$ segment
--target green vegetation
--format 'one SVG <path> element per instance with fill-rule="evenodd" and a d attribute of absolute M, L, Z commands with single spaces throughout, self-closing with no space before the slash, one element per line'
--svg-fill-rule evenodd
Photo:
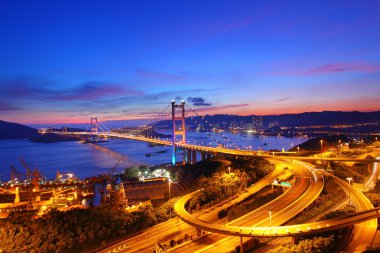
<path fill-rule="evenodd" d="M 186 171 L 191 171 L 192 171 L 193 175 L 200 175 L 197 179 L 193 181 L 192 189 L 204 189 L 204 191 L 200 191 L 189 203 L 189 210 L 198 210 L 204 206 L 208 206 L 237 194 L 238 193 L 244 191 L 248 185 L 257 181 L 274 169 L 274 165 L 263 159 L 254 159 L 250 158 L 242 159 L 232 159 L 232 161 L 226 160 L 219 158 L 214 158 L 204 162 L 200 162 Z M 198 170 L 198 166 L 207 163 L 210 167 L 204 167 L 203 170 Z M 188 172 L 187 172 L 187 176 L 182 175 L 182 180 L 185 178 L 190 178 Z M 178 173 L 184 170 L 180 170 Z"/>
<path fill-rule="evenodd" d="M 237 159 L 233 159 L 231 163 L 231 168 L 235 168 L 240 170 L 241 171 L 246 173 L 248 177 L 248 182 L 247 180 L 248 185 L 252 185 L 253 184 L 268 174 L 275 169 L 275 165 L 267 160 L 255 158 L 256 159 L 250 158 L 239 158 Z"/>
<path fill-rule="evenodd" d="M 334 175 L 344 180 L 348 177 L 352 177 L 354 182 L 359 183 L 363 183 L 365 179 L 365 178 L 369 176 L 371 172 L 368 168 L 367 164 L 357 163 L 352 166 L 349 166 L 343 163 L 331 163 L 332 168 L 334 172 Z"/>
<path fill-rule="evenodd" d="M 380 182 L 378 181 L 375 186 L 372 190 L 365 193 L 365 194 L 374 206 L 375 207 L 379 207 L 380 205 Z"/>
<path fill-rule="evenodd" d="M 288 225 L 297 224 L 303 223 L 309 221 L 314 218 L 318 215 L 330 209 L 340 202 L 346 198 L 346 195 L 342 188 L 334 183 L 331 177 L 325 177 L 325 184 L 321 194 L 312 204 L 296 216 L 292 218 L 289 222 L 285 223 Z"/>
<path fill-rule="evenodd" d="M 29 212 L 21 213 L 13 213 L 8 219 L 0 220 L 0 248 L 6 252 L 79 252 L 102 245 L 117 238 L 130 235 L 151 226 L 168 219 L 170 211 L 175 199 L 156 208 L 150 205 L 139 208 L 136 212 L 129 213 L 119 210 L 114 210 L 103 208 L 75 209 L 65 212 L 53 210 L 48 214 L 40 218 L 33 219 L 34 213 Z"/>
<path fill-rule="evenodd" d="M 149 167 L 144 165 L 140 165 L 142 166 L 137 166 L 126 168 L 124 174 L 122 174 L 124 180 L 129 180 L 131 181 L 138 180 L 139 175 L 139 171 L 141 173 L 144 171 L 148 171 L 149 169 Z"/>
<path fill-rule="evenodd" d="M 283 193 L 283 188 L 281 187 L 277 187 L 277 186 L 272 189 L 270 187 L 262 189 L 265 191 L 261 191 L 257 193 L 253 199 L 244 202 L 232 207 L 227 210 L 223 210 L 218 213 L 218 218 L 222 218 L 224 213 L 227 212 L 227 217 L 229 222 L 230 221 L 242 216 L 267 203 L 271 201 L 279 196 Z M 261 192 L 266 192 L 262 194 L 261 193 Z"/>
<path fill-rule="evenodd" d="M 207 178 L 211 176 L 215 172 L 222 169 L 227 167 L 231 161 L 213 158 L 212 159 L 208 159 L 200 161 L 194 164 L 188 164 L 172 168 L 173 172 L 177 180 L 184 188 L 189 190 L 194 189 L 194 184 L 198 177 L 203 176 Z"/>
<path fill-rule="evenodd" d="M 336 210 L 328 213 L 319 219 L 322 220 L 331 219 L 340 217 L 345 216 L 349 214 L 355 213 L 356 211 L 355 207 L 351 205 L 349 206 L 347 206 L 340 210 Z"/>
<path fill-rule="evenodd" d="M 335 244 L 335 239 L 334 235 L 330 235 L 330 236 L 326 238 L 322 237 L 316 237 L 312 239 L 308 239 L 302 240 L 298 243 L 296 244 L 288 243 L 284 245 L 278 247 L 269 251 L 271 253 L 287 253 L 300 252 L 309 253 L 307 252 L 314 253 L 314 252 L 327 253 L 334 252 Z"/>
<path fill-rule="evenodd" d="M 199 189 L 203 188 L 204 190 L 197 193 L 195 197 L 189 202 L 189 206 L 190 210 L 195 209 L 199 209 L 203 206 L 212 202 L 214 203 L 223 200 L 236 194 L 241 191 L 245 190 L 247 184 L 248 178 L 247 174 L 238 170 L 231 171 L 231 173 L 225 172 L 225 170 L 220 170 L 216 172 L 209 178 L 202 176 L 196 180 L 195 187 Z"/>
<path fill-rule="evenodd" d="M 228 158 L 220 156 L 211 159 L 207 159 L 196 163 L 191 165 L 189 164 L 184 165 L 177 168 L 173 168 L 173 175 L 177 175 L 176 176 L 177 181 L 181 183 L 186 189 L 195 189 L 196 185 L 197 185 L 196 180 L 203 176 L 208 178 L 214 173 L 218 171 L 223 171 L 227 172 L 229 167 L 231 168 L 231 172 L 237 170 L 241 171 L 246 173 L 247 177 L 247 184 L 250 185 L 256 182 L 263 177 L 273 170 L 275 165 L 264 159 L 252 158 Z"/>

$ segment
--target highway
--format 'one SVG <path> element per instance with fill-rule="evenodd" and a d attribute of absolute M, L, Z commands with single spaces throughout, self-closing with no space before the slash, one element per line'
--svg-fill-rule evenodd
<path fill-rule="evenodd" d="M 190 235 L 195 233 L 195 228 L 183 222 L 177 218 L 175 218 L 151 227 L 140 234 L 100 250 L 96 250 L 92 252 L 147 252 L 151 253 L 154 249 L 157 242 L 164 242 L 174 238 L 182 238 L 186 234 Z M 195 213 L 194 216 L 208 222 L 217 222 L 218 220 L 217 215 L 219 211 L 242 201 L 246 198 L 256 193 L 264 187 L 268 185 L 282 173 L 284 167 L 288 166 L 288 163 L 279 161 L 271 161 L 275 163 L 276 167 L 273 171 L 250 187 L 246 189 L 243 193 L 239 195 L 224 201 L 215 207 L 212 207 L 204 211 Z"/>
<path fill-rule="evenodd" d="M 284 208 L 279 211 L 275 207 L 263 206 L 260 214 L 252 212 L 248 216 L 244 216 L 236 220 L 237 224 L 233 223 L 225 225 L 211 224 L 213 222 L 217 221 L 216 216 L 218 211 L 234 203 L 241 201 L 240 197 L 234 199 L 208 211 L 203 212 L 199 215 L 191 216 L 191 224 L 205 230 L 228 235 L 232 233 L 236 236 L 232 237 L 214 234 L 203 236 L 185 245 L 187 246 L 171 249 L 175 252 L 193 252 L 195 251 L 216 252 L 218 247 L 232 247 L 239 243 L 240 238 L 235 235 L 248 236 L 267 236 L 275 234 L 278 236 L 289 236 L 289 234 L 307 234 L 355 224 L 358 220 L 363 221 L 377 217 L 379 214 L 372 211 L 364 213 L 342 220 L 333 220 L 288 226 L 280 227 L 276 227 L 287 220 L 282 214 L 289 215 L 289 219 L 309 205 L 308 201 L 299 196 L 296 198 L 300 204 L 298 207 L 296 200 L 291 206 L 294 207 L 293 211 Z M 179 221 L 173 222 L 172 220 L 165 223 L 160 224 L 150 229 L 139 236 L 131 238 L 115 245 L 101 252 L 149 252 L 153 251 L 155 243 L 181 237 L 186 233 L 190 235 L 194 232 L 193 228 Z M 377 221 L 375 218 L 376 224 L 371 221 L 362 222 L 367 224 L 357 234 L 357 238 L 353 238 L 357 245 L 351 243 L 347 245 L 347 252 L 353 252 L 356 250 L 361 250 L 372 242 L 374 233 L 365 233 L 368 231 L 376 231 Z M 305 184 L 306 180 L 310 182 L 308 188 L 309 193 L 303 193 L 308 197 L 314 196 L 314 199 L 310 199 L 310 204 L 320 194 L 314 193 L 310 190 L 311 185 L 317 185 L 313 182 L 323 182 L 321 179 L 315 181 L 316 174 L 309 171 L 307 175 L 296 175 L 296 186 Z M 356 197 L 351 190 L 352 198 L 360 207 L 357 211 L 371 209 L 367 202 L 370 202 L 364 197 L 359 195 Z M 269 227 L 268 209 L 272 210 L 273 213 L 271 222 L 272 226 Z M 244 193 L 242 199 L 252 194 Z M 286 201 L 275 201 L 278 203 L 290 203 Z M 297 212 L 295 210 L 303 205 L 305 206 Z M 208 221 L 203 224 L 199 227 L 199 222 Z M 299 191 L 294 189 L 290 192 L 294 193 Z M 359 229 L 361 226 L 357 225 L 355 229 Z M 308 167 L 305 163 L 302 167 Z M 348 183 L 341 181 L 343 185 Z M 260 225 L 264 227 L 252 227 Z M 298 165 L 303 162 L 296 162 Z M 255 223 L 254 220 L 261 220 Z M 276 213 L 280 219 L 276 218 Z M 185 219 L 182 215 L 180 219 Z M 247 228 L 246 224 L 251 224 Z M 130 248 L 132 244 L 134 249 Z M 118 249 L 122 251 L 114 251 Z"/>
<path fill-rule="evenodd" d="M 345 252 L 363 252 L 372 242 L 375 236 L 377 228 L 377 219 L 372 219 L 355 225 L 352 233 L 352 237 L 350 241 L 342 251 Z M 348 194 L 350 191 L 350 196 L 351 200 L 354 204 L 357 212 L 373 209 L 373 206 L 366 196 L 351 186 L 345 181 L 333 176 L 334 181 L 340 186 L 342 187 L 344 191 Z"/>
<path fill-rule="evenodd" d="M 292 242 L 292 238 L 288 237 L 282 237 L 272 240 L 266 244 L 255 250 L 255 253 L 265 253 L 275 248 L 280 245 L 283 245 L 287 243 L 291 243 Z M 308 222 L 313 222 L 318 220 L 325 215 L 333 211 L 341 209 L 347 205 L 348 205 L 348 199 L 347 199 L 338 203 L 334 206 L 328 210 L 324 212 L 319 214 L 315 217 L 309 220 L 306 221 Z"/>
<path fill-rule="evenodd" d="M 356 203 L 359 212 L 349 216 L 309 223 L 286 226 L 278 226 L 274 217 L 272 216 L 271 226 L 268 226 L 268 218 L 257 219 L 258 223 L 253 224 L 248 227 L 243 225 L 242 218 L 236 219 L 239 220 L 226 225 L 209 224 L 197 219 L 193 217 L 184 210 L 182 205 L 191 198 L 193 193 L 181 198 L 175 205 L 175 210 L 181 219 L 196 227 L 210 232 L 228 235 L 247 237 L 259 237 L 282 236 L 296 235 L 300 234 L 304 235 L 316 233 L 344 227 L 351 226 L 357 223 L 362 223 L 357 226 L 360 230 L 348 245 L 345 249 L 348 252 L 361 252 L 365 250 L 368 245 L 370 245 L 376 232 L 377 224 L 377 219 L 380 215 L 380 208 L 374 209 L 369 201 L 363 194 L 356 190 L 341 179 L 334 177 L 334 181 L 338 183 L 345 191 L 351 191 L 353 201 Z M 216 240 L 212 240 L 212 235 L 208 235 L 197 239 L 185 246 L 178 247 L 170 250 L 176 252 L 218 252 L 218 248 L 233 250 L 225 243 L 229 240 L 222 237 L 215 236 Z M 279 222 L 286 219 L 282 213 Z M 262 209 L 258 217 L 266 211 Z M 223 246 L 218 240 L 223 240 Z M 237 226 L 233 224 L 238 222 Z M 235 239 L 237 242 L 238 243 L 239 239 Z M 263 227 L 255 227 L 260 225 Z M 306 193 L 303 195 L 310 195 Z"/>
<path fill-rule="evenodd" d="M 353 230 L 352 235 L 349 242 L 342 251 L 345 252 L 362 251 L 364 247 L 361 236 L 360 236 L 363 232 L 362 227 L 362 223 L 357 225 L 356 229 Z M 378 176 L 379 176 L 378 163 L 374 163 L 373 166 L 372 173 L 370 177 L 365 184 L 365 189 L 373 189 L 376 183 Z M 286 243 L 290 239 L 280 238 L 273 241 L 269 244 L 265 246 L 260 248 L 257 252 L 266 252 L 270 249 L 274 248 L 276 245 L 280 245 Z M 321 216 L 331 211 L 340 209 L 349 204 L 348 198 L 341 203 L 337 204 L 332 210 L 327 211 L 310 221 L 318 220 Z M 362 198 L 353 198 L 352 201 L 356 208 L 362 203 L 356 201 Z M 343 188 L 347 193 L 350 188 L 348 187 Z M 369 237 L 366 241 L 371 241 L 370 235 Z M 368 206 L 368 202 L 365 201 L 364 204 Z M 362 207 L 361 210 L 365 210 Z M 371 230 L 374 230 L 372 226 Z"/>
<path fill-rule="evenodd" d="M 227 231 L 233 231 L 232 234 L 239 232 L 240 227 L 251 228 L 255 226 L 268 226 L 264 229 L 269 236 L 270 229 L 268 225 L 276 226 L 280 225 L 288 220 L 301 211 L 311 203 L 318 197 L 323 188 L 323 181 L 320 177 L 318 181 L 315 181 L 310 171 L 303 166 L 292 164 L 288 164 L 289 167 L 292 167 L 296 177 L 295 183 L 292 189 L 274 200 L 247 214 L 223 226 L 219 226 L 219 228 L 228 227 Z M 179 252 L 218 252 L 219 248 L 228 249 L 234 249 L 234 247 L 240 243 L 240 237 L 227 236 L 215 233 L 210 234 L 196 239 L 190 243 L 181 247 L 178 247 L 168 251 Z M 271 222 L 269 219 L 268 210 L 272 210 Z M 261 234 L 263 230 L 261 229 L 259 233 Z M 231 235 L 229 232 L 225 234 Z M 273 230 L 274 234 L 277 231 Z"/>

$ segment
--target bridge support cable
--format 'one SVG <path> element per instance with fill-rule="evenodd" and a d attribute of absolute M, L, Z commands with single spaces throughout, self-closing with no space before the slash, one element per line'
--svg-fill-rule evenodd
<path fill-rule="evenodd" d="M 109 133 L 112 131 L 104 124 L 102 123 L 104 122 L 99 121 L 100 125 L 98 126 L 104 131 L 105 129 L 105 132 Z M 101 124 L 102 127 L 100 127 Z"/>
<path fill-rule="evenodd" d="M 85 129 L 85 132 L 88 132 L 89 130 L 90 123 L 88 123 Z"/>
<path fill-rule="evenodd" d="M 227 140 L 227 142 L 229 142 L 231 147 L 234 147 L 240 150 L 240 149 L 235 142 L 232 141 L 232 140 L 222 133 L 216 132 L 218 134 L 223 138 L 221 139 Z M 188 105 L 187 106 L 193 113 L 207 124 L 210 128 L 211 129 L 213 128 L 211 124 L 204 117 L 200 115 L 193 109 Z M 215 136 L 212 138 L 215 139 L 218 143 L 219 145 L 219 141 L 216 140 Z M 195 119 L 191 118 L 195 121 L 196 123 Z M 205 129 L 204 126 L 203 127 L 202 125 L 203 129 Z M 225 146 L 228 147 L 228 145 Z"/>
<path fill-rule="evenodd" d="M 220 141 L 215 138 L 215 136 L 210 133 L 201 122 L 199 122 L 193 117 L 188 114 L 190 118 L 197 126 L 198 127 L 204 131 L 205 131 L 208 136 L 215 142 L 217 147 L 221 144 Z M 189 106 L 187 104 L 187 106 L 195 115 L 195 116 L 200 118 L 203 119 L 203 117 L 201 116 L 199 116 L 199 114 Z M 211 146 L 211 143 L 210 144 Z"/>
<path fill-rule="evenodd" d="M 216 147 L 217 146 L 220 144 L 218 140 L 208 131 L 207 130 L 203 125 L 199 124 L 199 122 L 198 122 L 194 119 L 195 118 L 190 116 L 190 118 L 201 130 L 205 131 L 208 136 L 216 143 Z M 211 143 L 210 144 L 211 146 Z"/>
<path fill-rule="evenodd" d="M 138 135 L 145 131 L 149 128 L 161 121 L 165 120 L 169 116 L 169 112 L 168 110 L 170 106 L 170 104 L 169 104 L 157 115 L 153 118 L 149 120 L 143 124 L 139 126 L 133 131 L 131 131 L 131 134 L 136 135 Z"/>

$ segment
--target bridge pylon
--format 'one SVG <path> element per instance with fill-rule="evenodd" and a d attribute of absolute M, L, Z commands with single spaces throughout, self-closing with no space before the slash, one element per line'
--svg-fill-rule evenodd
<path fill-rule="evenodd" d="M 98 118 L 96 117 L 91 117 L 91 140 L 95 139 L 94 138 L 95 135 L 97 138 L 98 130 Z"/>
<path fill-rule="evenodd" d="M 185 101 L 183 101 L 179 104 L 177 104 L 174 100 L 171 102 L 172 108 L 172 128 L 173 126 L 172 133 L 172 164 L 175 165 L 176 163 L 176 145 L 175 147 L 177 136 L 181 136 L 182 138 L 182 143 L 186 143 L 186 135 L 185 114 Z M 176 123 L 177 121 L 181 121 L 181 126 L 178 130 L 177 128 L 177 124 Z M 180 116 L 176 116 L 176 111 L 177 111 L 180 110 Z M 184 162 L 185 160 L 185 154 L 184 152 Z"/>

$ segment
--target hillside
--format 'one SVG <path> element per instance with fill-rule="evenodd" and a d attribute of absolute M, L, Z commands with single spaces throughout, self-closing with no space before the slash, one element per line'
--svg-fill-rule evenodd
<path fill-rule="evenodd" d="M 308 112 L 297 114 L 293 114 L 273 115 L 263 116 L 264 124 L 268 124 L 271 122 L 277 121 L 280 126 L 286 126 L 290 127 L 301 126 L 318 126 L 322 125 L 327 126 L 342 124 L 354 124 L 371 123 L 380 122 L 380 111 L 372 112 L 362 112 L 354 111 L 350 112 L 334 111 L 324 111 L 322 112 Z"/>
<path fill-rule="evenodd" d="M 370 112 L 362 112 L 354 111 L 350 112 L 334 111 L 324 111 L 322 112 L 308 112 L 296 114 L 266 115 L 262 116 L 264 127 L 267 128 L 271 122 L 277 122 L 278 126 L 285 127 L 310 126 L 328 126 L 346 124 L 376 123 L 380 124 L 380 111 Z M 187 126 L 196 125 L 195 121 L 202 123 L 206 121 L 211 124 L 219 124 L 221 128 L 226 129 L 234 122 L 240 125 L 240 123 L 252 123 L 254 115 L 246 116 L 218 114 L 214 115 L 206 115 L 203 120 L 198 116 L 191 119 L 187 117 L 186 122 Z M 163 121 L 156 125 L 163 127 L 170 127 L 171 125 L 170 121 Z M 206 129 L 211 127 L 207 124 L 205 124 Z"/>
<path fill-rule="evenodd" d="M 8 122 L 0 120 L 0 139 L 15 139 L 26 138 L 30 138 L 38 136 L 38 132 L 36 129 L 19 124 L 15 123 Z"/>

